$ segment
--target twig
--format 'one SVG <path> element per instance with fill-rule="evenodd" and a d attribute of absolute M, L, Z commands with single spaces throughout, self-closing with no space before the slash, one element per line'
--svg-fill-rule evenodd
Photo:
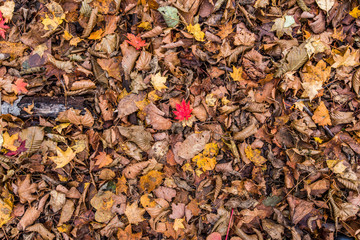
<path fill-rule="evenodd" d="M 327 134 L 332 138 L 335 136 L 332 132 L 328 127 L 329 126 L 323 126 L 324 129 Z M 303 106 L 303 110 L 311 117 L 314 115 L 306 106 Z"/>
<path fill-rule="evenodd" d="M 228 227 L 226 236 L 225 240 L 227 240 L 229 235 L 230 227 L 233 215 L 234 211 L 234 209 L 232 208 L 230 217 Z"/>

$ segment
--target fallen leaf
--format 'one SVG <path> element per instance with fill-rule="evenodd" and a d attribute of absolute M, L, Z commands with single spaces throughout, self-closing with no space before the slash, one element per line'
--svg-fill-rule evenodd
<path fill-rule="evenodd" d="M 254 149 L 254 151 L 250 145 L 248 145 L 245 150 L 246 157 L 257 166 L 262 166 L 267 160 L 262 156 L 261 155 L 261 151 L 258 149 Z"/>
<path fill-rule="evenodd" d="M 189 31 L 194 37 L 197 41 L 204 41 L 205 33 L 201 31 L 200 25 L 199 24 L 191 25 L 191 24 L 187 26 L 188 33 Z"/>
<path fill-rule="evenodd" d="M 284 33 L 290 36 L 292 35 L 292 27 L 295 23 L 294 17 L 293 16 L 285 15 L 284 17 L 278 18 L 274 20 L 274 23 L 271 29 L 271 31 L 276 31 L 276 34 L 278 38 L 281 38 L 284 34 Z"/>
<path fill-rule="evenodd" d="M 99 166 L 98 167 L 98 168 L 102 168 L 108 165 L 113 162 L 113 160 L 110 155 L 109 155 L 104 152 L 100 152 L 99 155 L 96 156 L 95 159 L 96 160 L 95 165 Z"/>
<path fill-rule="evenodd" d="M 173 227 L 175 231 L 178 231 L 180 229 L 184 229 L 185 227 L 183 223 L 184 219 L 175 219 Z"/>
<path fill-rule="evenodd" d="M 327 12 L 332 8 L 335 2 L 335 0 L 316 0 L 316 2 L 320 9 L 321 9 Z"/>
<path fill-rule="evenodd" d="M 29 91 L 26 88 L 26 87 L 28 84 L 23 81 L 25 79 L 20 78 L 16 80 L 14 86 L 13 84 L 13 89 L 15 93 L 15 94 L 22 93 L 26 93 Z"/>
<path fill-rule="evenodd" d="M 315 111 L 314 112 L 314 116 L 313 114 L 312 118 L 314 121 L 316 123 L 321 126 L 330 125 L 331 125 L 331 121 L 329 113 L 323 101 L 321 101 L 319 105 Z"/>
<path fill-rule="evenodd" d="M 17 141 L 19 137 L 19 135 L 18 133 L 14 134 L 11 137 L 8 132 L 4 132 L 6 133 L 3 133 L 2 138 L 3 136 L 3 144 L 2 146 L 7 149 L 11 151 L 16 151 L 18 147 L 16 146 L 14 146 L 15 141 Z"/>
<path fill-rule="evenodd" d="M 131 204 L 127 204 L 125 212 L 126 217 L 127 217 L 130 224 L 137 224 L 145 220 L 143 217 L 144 213 L 145 213 L 145 209 L 139 208 L 137 202 L 135 202 Z"/>
<path fill-rule="evenodd" d="M 15 7 L 15 2 L 10 0 L 9 1 L 5 1 L 1 7 L 0 5 L 0 12 L 1 12 L 3 17 L 8 21 L 12 20 L 13 14 Z"/>
<path fill-rule="evenodd" d="M 234 65 L 233 67 L 233 71 L 234 72 L 230 73 L 230 76 L 234 79 L 232 80 L 240 82 L 246 80 L 243 77 L 243 69 L 242 67 L 236 68 Z"/>
<path fill-rule="evenodd" d="M 128 33 L 127 36 L 128 39 L 130 39 L 125 41 L 136 48 L 136 50 L 140 50 L 141 48 L 142 47 L 147 45 L 145 40 L 144 39 L 143 41 L 139 35 L 137 36 Z"/>
<path fill-rule="evenodd" d="M 142 235 L 142 232 L 134 233 L 132 231 L 131 224 L 129 224 L 124 230 L 120 228 L 118 230 L 117 235 L 117 239 L 128 240 L 136 240 L 141 239 Z"/>
<path fill-rule="evenodd" d="M 57 152 L 57 156 L 53 157 L 48 157 L 57 165 L 56 168 L 62 168 L 66 165 L 72 160 L 73 160 L 76 154 L 70 147 L 67 147 L 67 148 L 64 152 L 61 148 L 57 147 L 56 146 Z"/>
<path fill-rule="evenodd" d="M 220 31 L 216 34 L 222 38 L 220 39 L 225 39 L 227 36 L 233 32 L 232 23 L 230 20 L 227 24 L 223 25 L 220 26 Z"/>
<path fill-rule="evenodd" d="M 26 202 L 30 203 L 38 198 L 37 197 L 37 196 L 32 193 L 35 193 L 37 190 L 38 185 L 35 183 L 31 183 L 31 176 L 32 175 L 28 174 L 23 181 L 19 180 L 17 182 L 18 189 L 18 193 L 20 200 L 21 203 L 26 203 Z"/>
<path fill-rule="evenodd" d="M 184 142 L 182 142 L 180 146 L 178 151 L 178 155 L 182 158 L 187 159 L 192 159 L 197 154 L 201 152 L 204 148 L 210 139 L 210 131 L 205 131 L 201 133 L 194 133 L 190 135 L 186 138 Z"/>
<path fill-rule="evenodd" d="M 151 78 L 151 82 L 153 86 L 156 89 L 154 90 L 162 91 L 163 89 L 167 89 L 167 86 L 163 85 L 166 83 L 167 77 L 162 77 L 160 73 L 160 72 L 155 75 L 152 75 Z"/>
<path fill-rule="evenodd" d="M 359 18 L 360 14 L 360 10 L 359 7 L 356 7 L 352 9 L 349 13 L 349 15 L 350 15 L 355 18 Z"/>
<path fill-rule="evenodd" d="M 165 21 L 168 26 L 168 27 L 172 28 L 176 26 L 179 23 L 180 19 L 179 17 L 177 8 L 170 6 L 162 6 L 164 7 L 160 7 L 156 10 L 159 11 L 161 13 Z"/>
<path fill-rule="evenodd" d="M 150 191 L 152 191 L 158 186 L 162 183 L 163 179 L 163 173 L 160 172 L 155 170 L 151 170 L 153 171 L 150 171 L 145 175 L 141 177 L 140 176 L 139 186 L 142 191 L 152 192 Z"/>

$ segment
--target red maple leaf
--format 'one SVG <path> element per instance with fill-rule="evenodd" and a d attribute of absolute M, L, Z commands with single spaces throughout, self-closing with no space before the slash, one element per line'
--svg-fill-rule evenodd
<path fill-rule="evenodd" d="M 6 30 L 4 30 L 9 28 L 9 26 L 4 25 L 5 21 L 5 20 L 2 16 L 1 10 L 0 12 L 0 35 L 4 40 L 5 38 L 5 36 Z"/>
<path fill-rule="evenodd" d="M 191 108 L 190 107 L 190 102 L 186 103 L 183 98 L 181 104 L 176 104 L 176 110 L 178 111 L 173 111 L 173 112 L 176 116 L 175 120 L 176 119 L 183 121 L 184 119 L 188 120 L 191 116 L 191 113 L 193 109 Z"/>
<path fill-rule="evenodd" d="M 125 41 L 127 42 L 131 45 L 135 47 L 137 51 L 138 50 L 142 48 L 140 47 L 146 46 L 146 41 L 141 39 L 140 35 L 136 36 L 132 34 L 128 33 L 127 36 L 128 39 L 130 39 Z"/>
<path fill-rule="evenodd" d="M 14 91 L 16 94 L 20 92 L 26 93 L 29 91 L 26 88 L 26 87 L 28 84 L 23 81 L 25 79 L 20 78 L 19 79 L 18 78 L 13 86 L 12 86 Z"/>

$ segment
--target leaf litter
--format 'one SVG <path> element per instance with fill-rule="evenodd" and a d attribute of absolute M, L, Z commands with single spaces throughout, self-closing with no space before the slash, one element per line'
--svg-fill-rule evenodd
<path fill-rule="evenodd" d="M 357 1 L 333 0 L 299 1 L 225 1 L 197 0 L 158 1 L 154 0 L 128 1 L 95 0 L 37 1 L 21 1 L 7 0 L 0 3 L 0 82 L 1 94 L 0 213 L 1 239 L 303 239 L 342 239 L 346 236 L 359 240 L 359 160 L 360 148 L 359 99 L 360 79 L 359 56 L 359 7 Z"/>

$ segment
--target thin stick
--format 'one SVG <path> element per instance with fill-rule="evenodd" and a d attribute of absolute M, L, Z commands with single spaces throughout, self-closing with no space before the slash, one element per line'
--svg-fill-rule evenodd
<path fill-rule="evenodd" d="M 234 211 L 234 209 L 232 208 L 230 217 L 228 227 L 226 236 L 225 240 L 227 240 L 229 235 L 230 227 L 233 215 Z"/>

